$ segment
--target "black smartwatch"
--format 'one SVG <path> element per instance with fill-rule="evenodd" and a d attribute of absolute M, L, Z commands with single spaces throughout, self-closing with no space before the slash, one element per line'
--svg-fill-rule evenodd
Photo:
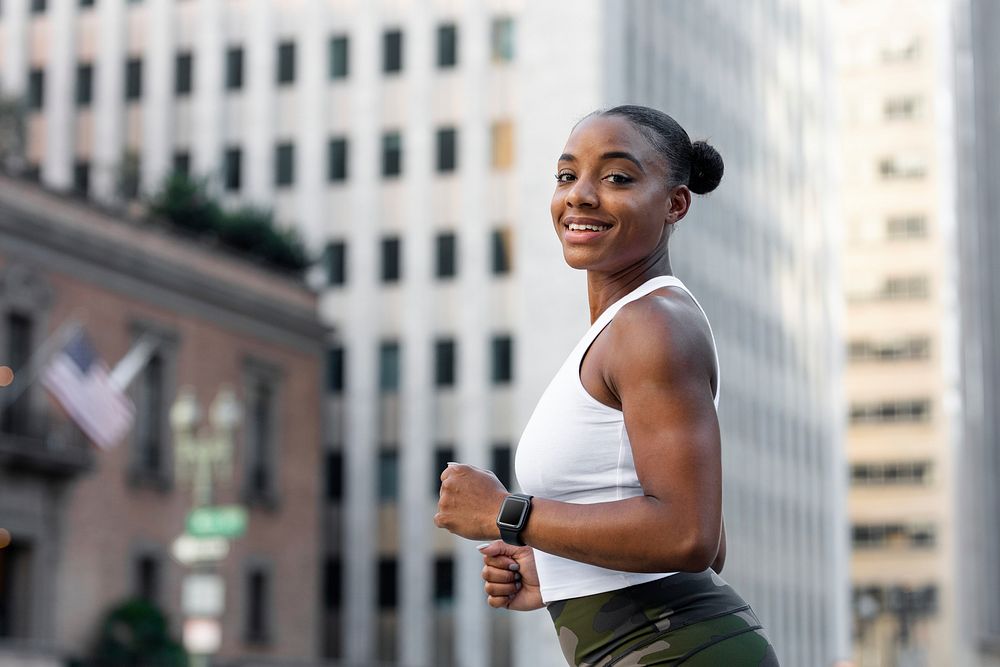
<path fill-rule="evenodd" d="M 524 494 L 515 493 L 507 496 L 503 502 L 497 517 L 496 523 L 503 541 L 509 544 L 517 546 L 526 546 L 520 537 L 520 533 L 524 529 L 530 513 L 532 496 Z"/>

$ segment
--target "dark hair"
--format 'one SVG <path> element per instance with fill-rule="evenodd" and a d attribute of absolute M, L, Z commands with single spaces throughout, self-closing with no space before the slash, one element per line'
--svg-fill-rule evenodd
<path fill-rule="evenodd" d="M 721 181 L 724 170 L 724 163 L 718 151 L 704 141 L 691 142 L 688 134 L 672 117 L 661 111 L 648 107 L 633 105 L 622 105 L 603 111 L 597 111 L 590 115 L 621 116 L 629 120 L 664 157 L 668 164 L 674 185 L 684 184 L 695 194 L 705 194 L 715 189 Z"/>

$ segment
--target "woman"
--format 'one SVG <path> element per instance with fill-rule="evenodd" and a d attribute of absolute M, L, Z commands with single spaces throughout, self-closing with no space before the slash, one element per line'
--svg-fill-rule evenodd
<path fill-rule="evenodd" d="M 567 661 L 572 665 L 778 665 L 775 653 L 750 606 L 719 577 L 726 553 L 722 508 L 720 434 L 716 410 L 719 378 L 714 339 L 703 309 L 671 271 L 667 238 L 689 209 L 692 194 L 710 193 L 721 180 L 724 165 L 718 153 L 704 142 L 691 143 L 686 132 L 668 115 L 646 107 L 622 106 L 589 115 L 575 126 L 559 159 L 551 214 L 568 265 L 587 271 L 591 326 L 538 402 L 517 449 L 516 474 L 525 495 L 511 495 L 493 475 L 470 466 L 451 463 L 443 473 L 437 525 L 469 539 L 503 539 L 481 546 L 488 604 L 517 611 L 549 607 Z"/>

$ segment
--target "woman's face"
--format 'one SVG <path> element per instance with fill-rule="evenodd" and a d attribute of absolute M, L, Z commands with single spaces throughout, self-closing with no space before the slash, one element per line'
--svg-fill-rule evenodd
<path fill-rule="evenodd" d="M 687 187 L 671 187 L 666 161 L 628 120 L 620 116 L 592 116 L 579 123 L 570 134 L 557 166 L 557 183 L 551 204 L 551 214 L 567 263 L 574 268 L 613 273 L 633 266 L 666 247 L 669 225 L 683 217 L 689 201 L 682 192 L 678 202 L 677 191 Z"/>

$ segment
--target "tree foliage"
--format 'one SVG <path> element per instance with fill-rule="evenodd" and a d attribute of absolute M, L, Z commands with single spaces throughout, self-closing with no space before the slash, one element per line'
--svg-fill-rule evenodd
<path fill-rule="evenodd" d="M 188 659 L 183 647 L 169 636 L 167 620 L 163 613 L 152 603 L 141 599 L 133 599 L 124 602 L 111 609 L 101 622 L 92 654 L 86 664 L 103 667 L 188 667 Z"/>

